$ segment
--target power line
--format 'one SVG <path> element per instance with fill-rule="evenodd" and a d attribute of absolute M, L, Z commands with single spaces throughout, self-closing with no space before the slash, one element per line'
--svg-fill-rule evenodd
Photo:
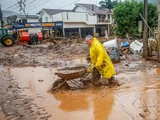
<path fill-rule="evenodd" d="M 38 7 L 44 4 L 45 3 L 49 2 L 51 0 L 46 0 L 48 1 L 45 1 L 42 3 L 26 11 L 29 11 Z"/>
<path fill-rule="evenodd" d="M 19 2 L 18 0 L 18 4 L 20 8 L 19 12 L 20 11 L 24 11 L 23 12 L 26 16 L 25 7 L 26 9 L 26 4 L 27 0 L 20 0 Z"/>
<path fill-rule="evenodd" d="M 11 8 L 19 4 L 16 4 L 18 3 L 14 4 L 3 10 L 6 10 Z"/>
<path fill-rule="evenodd" d="M 5 10 L 10 9 L 10 10 L 14 10 L 15 12 L 15 10 L 18 11 L 20 11 L 18 9 L 20 8 L 19 4 L 19 0 L 15 1 L 18 2 L 6 8 Z M 28 5 L 36 1 L 37 0 L 34 0 L 30 2 L 26 5 Z M 26 0 L 26 2 L 30 1 L 31 0 Z M 25 5 L 25 7 L 26 7 L 26 6 Z"/>
<path fill-rule="evenodd" d="M 2 1 L 1 4 L 4 8 L 8 8 L 7 7 L 12 5 L 12 4 L 16 3 L 16 0 L 6 0 L 4 1 L 0 0 Z"/>
<path fill-rule="evenodd" d="M 27 9 L 31 9 L 34 8 L 34 6 L 37 6 L 37 4 L 39 4 L 44 1 L 43 0 L 40 1 L 33 0 L 32 2 L 27 5 Z M 28 5 L 31 4 L 31 5 Z M 32 4 L 33 3 L 33 4 Z"/>
<path fill-rule="evenodd" d="M 81 0 L 76 0 L 78 1 L 75 1 L 71 3 L 66 5 L 59 8 L 57 9 L 60 9 L 68 6 L 73 4 L 74 3 L 78 2 L 79 1 Z"/>
<path fill-rule="evenodd" d="M 29 5 L 36 1 L 37 0 L 34 0 L 29 3 L 26 5 Z"/>
<path fill-rule="evenodd" d="M 10 10 L 16 10 L 20 11 L 18 10 L 20 6 L 19 5 L 19 1 L 17 0 L 17 4 L 14 6 L 12 6 L 17 8 L 13 8 Z M 25 1 L 28 2 L 30 0 Z"/>
<path fill-rule="evenodd" d="M 3 10 L 5 10 L 9 9 L 17 5 L 19 5 L 19 1 L 17 0 L 17 3 L 14 4 L 10 6 Z M 28 1 L 30 0 L 26 0 Z M 16 7 L 16 9 L 17 9 L 17 8 Z"/>
<path fill-rule="evenodd" d="M 75 3 L 79 1 L 81 0 L 77 0 L 71 3 L 66 5 L 59 8 L 57 9 L 60 9 L 68 6 L 73 4 L 74 3 Z M 45 3 L 50 1 L 51 0 L 46 0 L 48 1 L 41 3 L 43 4 L 38 5 L 35 7 L 28 10 L 26 11 L 29 11 L 38 7 L 44 4 Z"/>

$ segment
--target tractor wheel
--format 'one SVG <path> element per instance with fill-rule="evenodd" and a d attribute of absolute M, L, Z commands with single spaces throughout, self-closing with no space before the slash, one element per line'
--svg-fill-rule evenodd
<path fill-rule="evenodd" d="M 14 38 L 10 36 L 6 36 L 2 38 L 2 44 L 5 46 L 13 46 L 14 44 Z"/>
<path fill-rule="evenodd" d="M 61 90 L 65 90 L 69 89 L 69 84 L 68 86 L 67 82 L 63 83 L 64 81 L 65 80 L 59 79 L 55 81 L 52 86 L 52 90 L 61 89 Z"/>

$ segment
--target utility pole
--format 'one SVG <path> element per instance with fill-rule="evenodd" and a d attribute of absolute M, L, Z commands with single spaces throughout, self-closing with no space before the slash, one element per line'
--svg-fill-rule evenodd
<path fill-rule="evenodd" d="M 148 57 L 148 28 L 146 24 L 144 22 L 144 26 L 143 37 L 143 56 L 144 58 Z M 148 0 L 144 0 L 144 17 L 146 22 L 148 23 Z"/>
<path fill-rule="evenodd" d="M 1 28 L 3 28 L 3 14 L 1 8 L 1 3 L 0 5 L 0 18 L 1 24 Z"/>
<path fill-rule="evenodd" d="M 158 56 L 160 60 L 160 0 L 158 0 Z"/>
<path fill-rule="evenodd" d="M 26 3 L 25 5 L 26 1 L 27 0 L 22 0 L 18 1 L 18 2 L 20 9 L 19 11 L 23 11 L 23 12 L 27 18 L 27 16 L 25 11 Z"/>

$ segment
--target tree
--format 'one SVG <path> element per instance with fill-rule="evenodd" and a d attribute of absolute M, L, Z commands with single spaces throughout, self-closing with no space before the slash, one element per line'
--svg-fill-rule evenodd
<path fill-rule="evenodd" d="M 105 9 L 107 9 L 111 10 L 112 9 L 118 4 L 117 0 L 111 1 L 113 0 L 103 0 L 105 1 L 100 1 L 99 4 L 100 4 L 100 8 Z"/>
<path fill-rule="evenodd" d="M 138 5 L 138 2 L 137 2 L 133 0 L 129 1 L 127 1 L 129 0 L 122 2 L 117 5 L 114 9 L 114 19 L 116 23 L 116 27 L 114 29 L 116 34 L 123 37 L 127 34 L 131 35 L 132 36 L 136 34 L 138 30 L 137 24 L 137 20 L 136 22 L 139 13 L 139 9 L 140 9 Z"/>
<path fill-rule="evenodd" d="M 149 3 L 148 6 L 148 25 L 151 27 L 157 27 L 158 23 L 158 13 L 156 5 L 155 5 L 151 3 Z M 141 1 L 139 4 L 139 9 L 140 7 L 139 14 L 140 12 L 143 16 L 144 12 L 144 8 L 143 10 L 144 6 L 143 8 L 144 5 Z M 142 20 L 142 19 L 139 15 L 137 21 Z"/>
<path fill-rule="evenodd" d="M 138 32 L 138 21 L 142 20 L 142 19 L 139 15 L 140 12 L 143 16 L 143 10 L 144 4 L 142 2 L 138 2 L 134 0 L 126 0 L 126 1 L 119 3 L 114 9 L 114 19 L 116 23 L 116 27 L 114 29 L 116 34 L 122 37 L 125 37 L 126 34 L 129 34 L 131 36 L 135 36 Z M 151 3 L 149 3 L 148 8 L 148 23 L 150 27 L 154 27 L 157 26 L 158 17 L 157 12 L 157 7 Z"/>
<path fill-rule="evenodd" d="M 155 5 L 151 3 L 149 3 L 148 8 L 149 8 L 148 11 L 148 23 L 150 27 L 157 27 L 158 23 L 158 13 L 156 5 Z"/>

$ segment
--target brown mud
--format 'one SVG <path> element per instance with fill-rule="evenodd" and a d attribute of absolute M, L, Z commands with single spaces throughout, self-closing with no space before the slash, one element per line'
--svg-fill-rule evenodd
<path fill-rule="evenodd" d="M 25 68 L 11 68 L 7 69 L 8 73 L 5 74 L 6 77 L 12 75 L 13 81 L 17 83 L 15 86 L 13 84 L 7 87 L 11 90 L 6 90 L 5 96 L 2 97 L 2 108 L 7 119 L 13 118 L 19 120 L 17 119 L 27 120 L 27 118 L 38 119 L 43 119 L 54 120 L 52 119 L 61 120 L 69 119 L 72 120 L 81 120 L 85 118 L 89 120 L 124 119 L 124 120 L 141 119 L 145 118 L 146 120 L 151 119 L 156 119 L 158 120 L 160 116 L 159 112 L 160 108 L 160 101 L 159 94 L 160 86 L 159 82 L 160 82 L 159 68 L 150 70 L 141 71 L 126 73 L 121 73 L 116 76 L 116 79 L 126 83 L 119 87 L 115 87 L 109 88 L 105 86 L 97 88 L 91 88 L 83 90 L 69 91 L 60 91 L 53 94 L 47 91 L 51 88 L 52 84 L 58 77 L 54 75 L 57 69 L 53 68 L 31 67 Z M 14 97 L 9 97 L 9 92 L 13 92 Z"/>
<path fill-rule="evenodd" d="M 68 66 L 84 65 L 88 66 L 89 64 L 85 59 L 88 53 L 86 44 L 78 43 L 66 48 L 65 47 L 58 51 L 50 50 L 46 47 L 40 48 L 24 48 L 21 46 L 14 46 L 11 48 L 1 48 L 0 65 L 0 120 L 62 120 L 85 120 L 134 120 L 159 120 L 160 116 L 160 100 L 159 96 L 160 92 L 160 66 L 158 63 L 144 60 L 140 55 L 136 54 L 128 54 L 126 60 L 122 60 L 119 64 L 114 64 L 117 73 L 115 77 L 118 82 L 122 84 L 121 86 L 116 86 L 110 87 L 106 86 L 96 87 L 91 87 L 87 89 L 81 90 L 71 90 L 55 92 L 55 93 L 48 92 L 51 88 L 54 81 L 60 78 L 55 75 L 58 68 L 62 68 Z"/>

